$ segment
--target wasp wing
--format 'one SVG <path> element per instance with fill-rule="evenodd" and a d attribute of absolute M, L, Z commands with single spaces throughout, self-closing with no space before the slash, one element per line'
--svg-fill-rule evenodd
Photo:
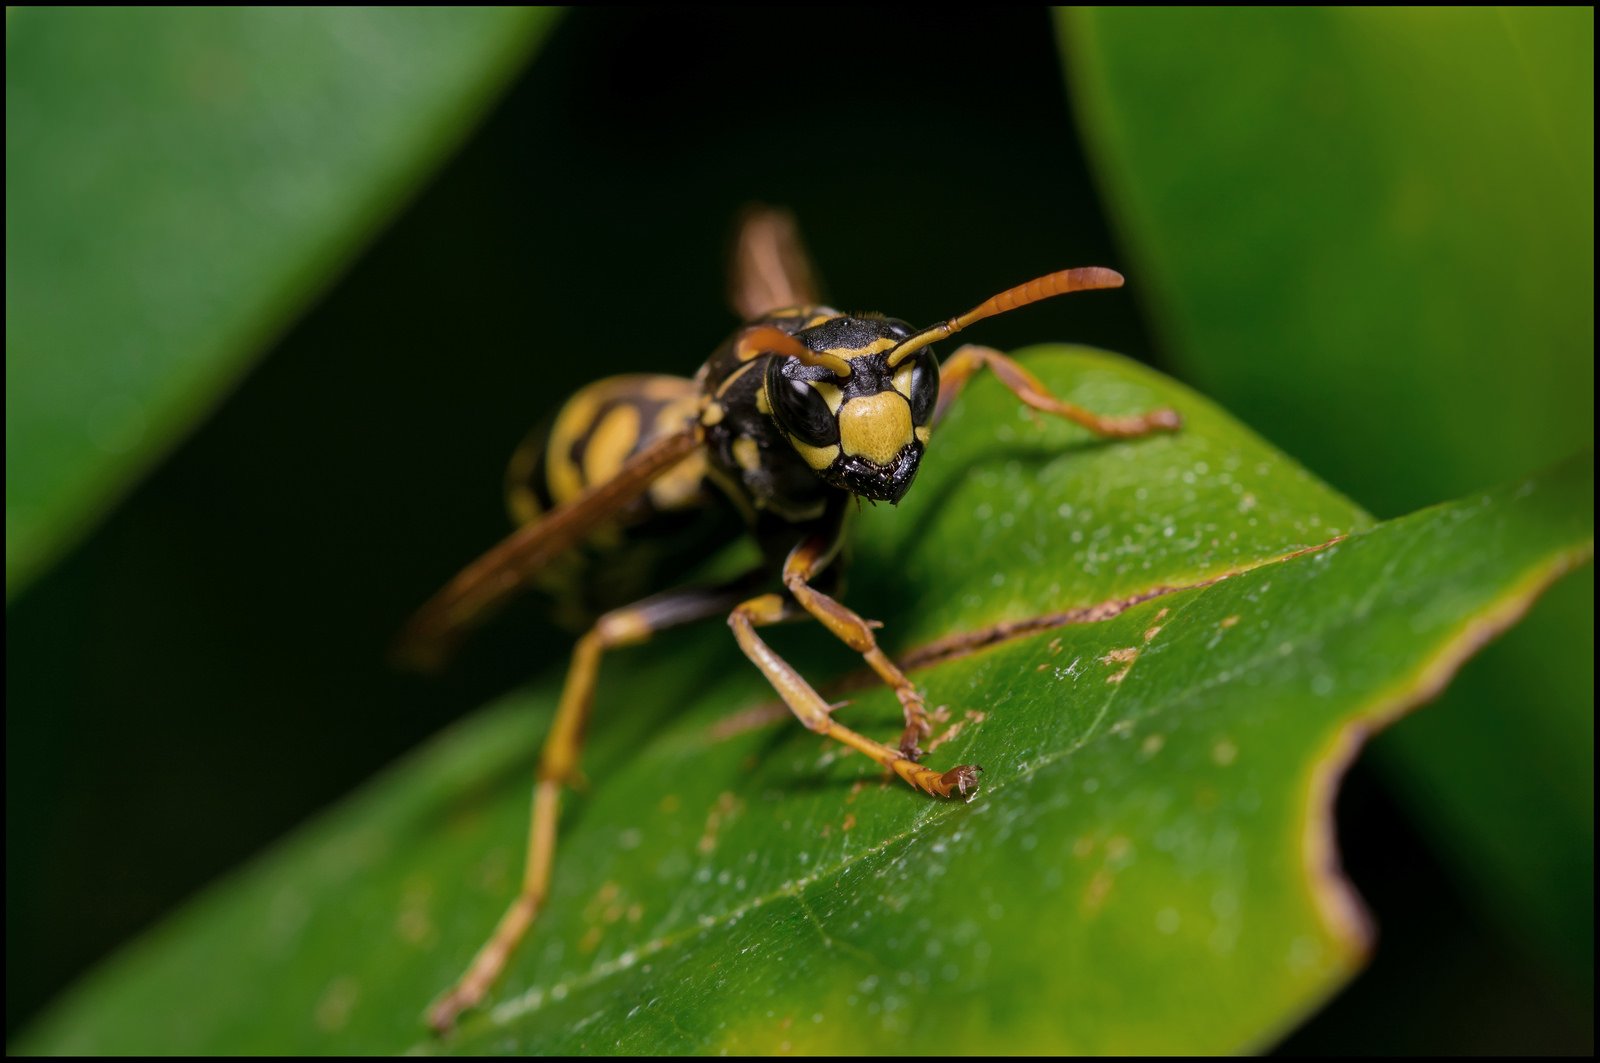
<path fill-rule="evenodd" d="M 680 432 L 658 439 L 622 464 L 616 475 L 592 487 L 515 532 L 467 566 L 414 615 L 400 636 L 395 655 L 401 664 L 423 671 L 440 667 L 459 638 L 516 594 L 541 567 L 576 545 L 629 502 L 641 495 L 651 483 L 694 452 L 702 440 L 702 429 L 694 423 Z"/>
<path fill-rule="evenodd" d="M 792 213 L 768 207 L 750 207 L 742 214 L 736 237 L 731 262 L 729 296 L 733 309 L 744 321 L 753 321 L 775 310 L 791 307 L 814 306 L 820 301 L 813 271 Z"/>

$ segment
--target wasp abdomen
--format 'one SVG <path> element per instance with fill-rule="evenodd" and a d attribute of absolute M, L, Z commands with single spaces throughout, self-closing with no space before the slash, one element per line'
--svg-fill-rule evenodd
<path fill-rule="evenodd" d="M 528 435 L 511 458 L 506 475 L 506 504 L 514 524 L 530 525 L 554 508 L 615 477 L 624 463 L 662 437 L 678 432 L 698 414 L 700 389 L 693 380 L 676 376 L 637 374 L 606 378 L 580 389 L 560 408 L 553 420 Z M 597 613 L 650 591 L 681 538 L 693 542 L 681 552 L 703 556 L 708 533 L 706 508 L 716 500 L 706 484 L 706 460 L 697 451 L 655 480 L 648 490 L 591 533 L 581 547 L 547 566 L 533 581 L 557 600 L 557 618 L 568 626 L 581 627 Z"/>

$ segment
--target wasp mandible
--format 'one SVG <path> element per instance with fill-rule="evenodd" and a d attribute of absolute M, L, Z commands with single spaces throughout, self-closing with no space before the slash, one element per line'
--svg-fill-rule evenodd
<path fill-rule="evenodd" d="M 513 456 L 508 475 L 508 505 L 521 528 L 463 570 L 416 614 L 402 638 L 402 652 L 416 663 L 438 662 L 462 633 L 529 584 L 541 584 L 572 600 L 630 566 L 582 564 L 708 517 L 702 534 L 752 534 L 763 559 L 751 572 L 725 583 L 674 589 L 601 612 L 577 641 L 555 718 L 540 753 L 522 889 L 461 978 L 432 1006 L 428 1021 L 441 1032 L 484 998 L 538 914 L 550 881 L 562 788 L 575 777 L 602 654 L 688 622 L 725 615 L 739 645 L 805 727 L 863 753 L 916 788 L 940 798 L 973 794 L 979 769 L 965 764 L 940 772 L 919 763 L 932 723 L 922 695 L 878 645 L 872 624 L 834 598 L 845 520 L 861 499 L 897 503 L 911 487 L 936 425 L 971 377 L 986 366 L 1026 405 L 1114 439 L 1179 428 L 1179 415 L 1165 408 L 1134 416 L 1107 417 L 1057 399 L 1027 370 L 997 350 L 966 344 L 941 365 L 931 345 L 986 318 L 1068 292 L 1119 287 L 1124 279 L 1111 269 L 1088 267 L 1055 272 L 997 294 L 966 313 L 921 330 L 879 314 L 846 314 L 820 304 L 792 218 L 763 208 L 746 213 L 735 246 L 731 299 L 744 323 L 692 377 L 633 375 L 603 379 L 582 389 Z M 761 626 L 812 617 L 863 658 L 899 698 L 905 723 L 897 745 L 884 745 L 837 722 L 826 700 L 757 634 Z"/>

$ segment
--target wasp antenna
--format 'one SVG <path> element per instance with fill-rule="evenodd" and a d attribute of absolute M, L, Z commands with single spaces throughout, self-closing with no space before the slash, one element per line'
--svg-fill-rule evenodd
<path fill-rule="evenodd" d="M 764 354 L 778 354 L 796 358 L 805 364 L 825 367 L 841 378 L 850 376 L 852 371 L 849 361 L 832 353 L 814 351 L 789 333 L 772 326 L 758 326 L 745 330 L 738 342 L 738 356 L 741 361 L 746 361 Z"/>
<path fill-rule="evenodd" d="M 888 364 L 892 369 L 924 347 L 964 329 L 976 322 L 1055 296 L 1077 291 L 1121 287 L 1124 282 L 1123 275 L 1105 267 L 1081 267 L 1056 272 L 1040 277 L 997 294 L 966 313 L 918 332 L 895 347 L 889 354 Z"/>

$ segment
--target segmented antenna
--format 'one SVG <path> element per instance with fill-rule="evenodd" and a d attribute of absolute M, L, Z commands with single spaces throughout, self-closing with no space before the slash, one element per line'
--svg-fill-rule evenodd
<path fill-rule="evenodd" d="M 897 345 L 888 355 L 888 366 L 893 369 L 922 348 L 962 330 L 974 323 L 1051 297 L 1077 291 L 1121 287 L 1124 282 L 1123 276 L 1112 269 L 1100 267 L 1081 267 L 1052 273 L 1001 292 L 964 314 L 918 332 Z"/>
<path fill-rule="evenodd" d="M 849 361 L 835 354 L 814 351 L 790 334 L 772 326 L 759 326 L 747 330 L 738 341 L 739 358 L 744 361 L 762 354 L 777 354 L 797 358 L 804 364 L 825 367 L 841 378 L 850 376 L 852 371 Z"/>

